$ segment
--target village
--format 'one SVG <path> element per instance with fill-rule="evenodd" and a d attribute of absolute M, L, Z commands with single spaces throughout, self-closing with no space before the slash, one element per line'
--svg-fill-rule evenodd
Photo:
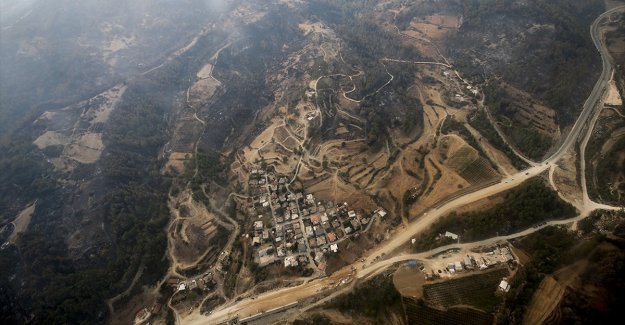
<path fill-rule="evenodd" d="M 253 222 L 253 228 L 246 236 L 251 238 L 251 244 L 254 249 L 254 262 L 262 267 L 280 260 L 287 267 L 305 266 L 314 263 L 316 271 L 319 275 L 324 275 L 326 254 L 338 252 L 340 242 L 368 230 L 376 217 L 383 218 L 388 213 L 380 207 L 370 214 L 360 209 L 351 210 L 346 202 L 338 204 L 328 201 L 316 200 L 313 194 L 295 193 L 289 188 L 290 182 L 287 177 L 263 170 L 252 170 L 249 181 L 251 196 L 243 207 L 244 212 Z"/>

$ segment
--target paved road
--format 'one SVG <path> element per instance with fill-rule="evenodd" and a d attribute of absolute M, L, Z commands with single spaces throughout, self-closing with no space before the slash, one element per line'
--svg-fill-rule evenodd
<path fill-rule="evenodd" d="M 622 10 L 625 6 L 620 6 L 607 11 L 598 17 L 593 23 L 590 28 L 591 37 L 595 46 L 601 55 L 602 63 L 602 72 L 591 93 L 585 102 L 581 113 L 573 127 L 559 148 L 553 155 L 545 161 L 553 163 L 558 160 L 568 151 L 578 138 L 586 123 L 594 112 L 599 111 L 600 105 L 597 105 L 606 88 L 613 71 L 612 63 L 607 49 L 603 45 L 599 33 L 599 24 L 602 19 L 611 14 L 617 11 Z"/>
<path fill-rule="evenodd" d="M 585 158 L 586 148 L 592 134 L 592 132 L 601 112 L 602 105 L 601 98 L 608 86 L 608 82 L 614 76 L 614 70 L 610 60 L 609 54 L 600 37 L 598 27 L 599 20 L 617 11 L 625 9 L 625 6 L 621 6 L 612 9 L 603 14 L 595 21 L 591 27 L 591 33 L 594 44 L 600 52 L 602 57 L 603 69 L 602 74 L 589 98 L 594 100 L 592 107 L 596 107 L 588 125 L 588 130 L 580 145 L 580 170 L 585 171 L 586 169 L 586 162 Z M 583 196 L 583 201 L 584 205 L 593 204 L 588 194 L 586 177 L 581 177 L 581 185 Z M 588 100 L 585 104 L 589 104 Z"/>
<path fill-rule="evenodd" d="M 603 70 L 600 77 L 586 102 L 578 119 L 565 139 L 551 157 L 540 163 L 516 174 L 505 178 L 499 183 L 465 195 L 451 201 L 436 209 L 432 209 L 403 229 L 398 230 L 389 241 L 384 242 L 378 247 L 367 253 L 367 261 L 354 263 L 326 278 L 317 279 L 296 287 L 280 289 L 262 294 L 252 299 L 246 299 L 224 305 L 207 317 L 202 316 L 196 312 L 184 320 L 186 324 L 203 324 L 223 322 L 236 316 L 244 317 L 258 313 L 259 311 L 277 307 L 316 295 L 332 286 L 338 281 L 349 278 L 348 274 L 353 267 L 358 273 L 352 277 L 361 278 L 371 276 L 380 272 L 396 262 L 412 258 L 423 258 L 451 248 L 474 246 L 478 246 L 527 235 L 547 226 L 567 223 L 579 220 L 587 216 L 592 209 L 599 208 L 616 209 L 618 208 L 591 202 L 584 206 L 579 216 L 568 220 L 552 221 L 541 227 L 528 229 L 516 234 L 492 238 L 480 242 L 457 245 L 450 245 L 420 254 L 408 254 L 385 259 L 375 258 L 386 256 L 399 247 L 405 244 L 418 233 L 423 231 L 440 218 L 465 205 L 513 188 L 530 178 L 537 176 L 547 170 L 563 156 L 565 152 L 571 148 L 580 135 L 585 125 L 597 110 L 595 108 L 605 89 L 613 69 L 607 52 L 600 40 L 598 30 L 599 21 L 609 14 L 624 8 L 618 7 L 606 12 L 597 18 L 591 27 L 592 38 L 601 55 L 603 63 Z M 586 132 L 590 132 L 592 128 L 588 128 Z"/>

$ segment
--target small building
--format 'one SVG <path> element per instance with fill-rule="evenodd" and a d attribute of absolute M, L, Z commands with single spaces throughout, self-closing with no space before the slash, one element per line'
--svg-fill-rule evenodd
<path fill-rule="evenodd" d="M 455 263 L 454 261 L 455 270 L 458 271 L 462 271 L 463 269 L 462 265 L 460 261 L 456 261 Z"/>
<path fill-rule="evenodd" d="M 337 240 L 337 237 L 335 233 L 333 232 L 331 232 L 327 234 L 328 240 L 331 242 L 333 242 Z"/>
<path fill-rule="evenodd" d="M 330 246 L 330 250 L 335 253 L 339 252 L 338 251 L 338 245 L 336 244 L 331 244 Z"/>
<path fill-rule="evenodd" d="M 262 229 L 263 231 L 264 225 L 262 220 L 259 220 L 254 222 L 254 226 L 255 230 L 261 231 Z"/>
<path fill-rule="evenodd" d="M 186 285 L 183 281 L 183 283 L 180 283 L 178 287 L 178 291 L 182 291 L 186 290 Z"/>
<path fill-rule="evenodd" d="M 284 266 L 287 267 L 294 267 L 298 266 L 298 262 L 296 257 L 294 256 L 286 256 L 284 260 Z"/>
<path fill-rule="evenodd" d="M 450 238 L 454 239 L 452 240 L 456 240 L 458 239 L 458 235 L 455 234 L 448 231 L 446 232 L 445 232 L 444 236 Z"/>
<path fill-rule="evenodd" d="M 510 289 L 510 284 L 506 281 L 508 280 L 504 279 L 500 282 L 499 286 L 499 290 L 500 289 L 504 292 L 508 292 Z"/>

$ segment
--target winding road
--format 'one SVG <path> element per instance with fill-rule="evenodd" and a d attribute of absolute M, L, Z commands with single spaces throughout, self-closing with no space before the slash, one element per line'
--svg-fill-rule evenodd
<path fill-rule="evenodd" d="M 584 181 L 584 202 L 577 217 L 565 220 L 551 221 L 540 227 L 530 228 L 515 234 L 491 238 L 479 242 L 445 246 L 420 254 L 406 254 L 390 257 L 394 251 L 403 246 L 419 233 L 429 228 L 431 224 L 453 211 L 465 205 L 516 187 L 530 178 L 535 177 L 552 168 L 576 142 L 583 135 L 582 148 L 587 143 L 598 115 L 601 110 L 600 101 L 613 70 L 609 55 L 599 36 L 599 23 L 606 16 L 618 10 L 623 10 L 625 5 L 610 10 L 599 16 L 590 27 L 593 41 L 601 55 L 603 65 L 603 69 L 600 77 L 584 105 L 581 113 L 571 130 L 555 152 L 543 162 L 534 164 L 525 170 L 505 178 L 500 182 L 493 185 L 464 195 L 448 202 L 438 208 L 431 209 L 403 229 L 398 229 L 392 237 L 367 253 L 365 262 L 359 261 L 340 270 L 329 277 L 315 279 L 295 287 L 280 289 L 264 293 L 255 297 L 231 302 L 219 307 L 208 316 L 201 316 L 197 310 L 182 321 L 187 324 L 216 324 L 237 317 L 241 318 L 256 314 L 261 310 L 268 310 L 318 295 L 325 297 L 336 295 L 350 289 L 349 284 L 339 290 L 327 290 L 346 279 L 364 279 L 379 273 L 395 263 L 409 259 L 422 259 L 443 251 L 454 248 L 468 248 L 486 245 L 528 235 L 547 226 L 565 224 L 583 219 L 596 209 L 618 210 L 622 208 L 595 203 L 588 197 Z M 352 269 L 357 270 L 357 274 L 353 275 Z M 585 156 L 581 155 L 582 163 Z M 579 177 L 585 178 L 583 173 Z"/>

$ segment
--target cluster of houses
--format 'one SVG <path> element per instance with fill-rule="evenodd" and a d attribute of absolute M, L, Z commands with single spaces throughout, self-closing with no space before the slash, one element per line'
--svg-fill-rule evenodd
<path fill-rule="evenodd" d="M 214 280 L 211 272 L 207 272 L 199 277 L 199 278 L 188 281 L 181 281 L 179 278 L 171 277 L 166 280 L 166 284 L 170 286 L 175 290 L 180 292 L 188 290 L 193 290 L 198 289 L 204 291 L 209 291 L 214 288 L 216 284 Z"/>
<path fill-rule="evenodd" d="M 293 192 L 288 188 L 289 178 L 270 172 L 252 170 L 249 183 L 250 190 L 253 194 L 241 208 L 245 211 L 248 218 L 252 219 L 252 231 L 248 235 L 255 250 L 255 258 L 260 267 L 282 259 L 285 267 L 290 267 L 309 264 L 309 258 L 313 258 L 318 268 L 323 270 L 325 266 L 325 253 L 337 253 L 339 249 L 338 243 L 346 238 L 366 230 L 376 216 L 383 217 L 387 214 L 382 208 L 367 216 L 363 210 L 350 210 L 347 203 L 337 205 L 329 201 L 319 201 L 311 194 L 305 195 L 301 192 Z"/>
<path fill-rule="evenodd" d="M 477 87 L 471 85 L 467 85 L 466 87 L 467 91 L 471 93 L 473 96 L 477 96 L 479 93 L 479 91 Z M 443 70 L 443 76 L 451 79 L 452 78 L 454 77 L 455 73 L 449 70 L 445 70 L 444 72 Z M 457 97 L 461 97 L 458 93 L 456 96 Z"/>
<path fill-rule="evenodd" d="M 462 270 L 471 271 L 476 269 L 483 270 L 498 264 L 511 262 L 515 259 L 508 246 L 505 247 L 496 247 L 491 251 L 487 252 L 486 254 L 482 254 L 477 257 L 468 254 L 461 260 L 449 263 L 446 268 L 449 273 L 454 273 L 464 271 Z"/>

